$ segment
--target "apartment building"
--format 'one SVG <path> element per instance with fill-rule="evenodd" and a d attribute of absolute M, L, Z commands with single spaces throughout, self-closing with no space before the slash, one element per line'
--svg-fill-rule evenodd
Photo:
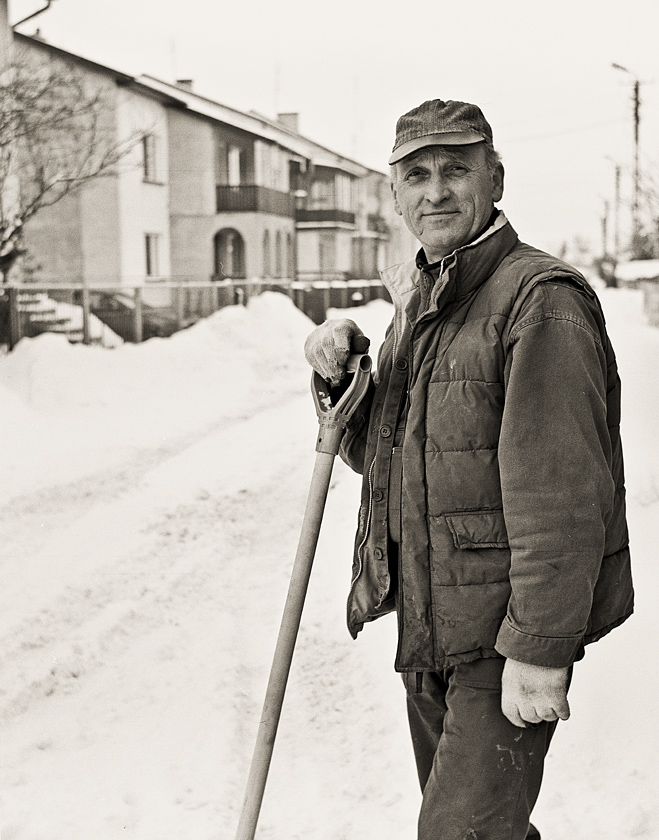
<path fill-rule="evenodd" d="M 206 282 L 224 277 L 316 280 L 375 278 L 384 266 L 409 258 L 415 246 L 393 210 L 387 176 L 322 146 L 298 133 L 297 114 L 282 114 L 275 120 L 233 109 L 196 94 L 189 79 L 171 84 L 148 76 L 133 77 L 59 49 L 40 40 L 16 34 L 15 46 L 37 60 L 72 66 L 105 92 L 108 125 L 119 141 L 132 137 L 138 141 L 110 176 L 100 177 L 54 206 L 42 210 L 26 225 L 25 240 L 31 277 L 45 283 L 86 283 L 89 287 L 151 285 L 165 280 Z"/>

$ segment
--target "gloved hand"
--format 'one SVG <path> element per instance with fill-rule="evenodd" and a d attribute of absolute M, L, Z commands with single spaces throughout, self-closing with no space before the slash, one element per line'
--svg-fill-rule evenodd
<path fill-rule="evenodd" d="M 552 721 L 558 719 L 567 720 L 571 714 L 567 698 L 568 668 L 557 668 L 531 665 L 507 658 L 504 668 L 502 679 L 502 712 L 515 726 L 526 728 L 528 724 L 536 724 L 542 721 Z"/>
<path fill-rule="evenodd" d="M 304 346 L 305 356 L 309 364 L 325 379 L 329 381 L 333 387 L 337 386 L 346 373 L 346 362 L 351 352 L 364 352 L 368 349 L 369 341 L 355 322 L 349 319 L 327 320 L 314 330 L 307 338 Z"/>

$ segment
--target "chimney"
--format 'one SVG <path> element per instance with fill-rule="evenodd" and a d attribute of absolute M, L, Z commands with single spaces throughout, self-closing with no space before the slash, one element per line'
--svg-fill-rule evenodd
<path fill-rule="evenodd" d="M 295 112 L 290 112 L 286 113 L 279 113 L 276 120 L 293 132 L 299 133 L 299 113 Z"/>
<path fill-rule="evenodd" d="M 177 79 L 175 85 L 187 91 L 192 92 L 193 90 L 193 79 Z"/>

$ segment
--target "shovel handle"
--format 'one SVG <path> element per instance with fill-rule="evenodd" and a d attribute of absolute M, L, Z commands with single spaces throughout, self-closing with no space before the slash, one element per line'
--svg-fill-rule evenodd
<path fill-rule="evenodd" d="M 349 356 L 347 367 L 348 375 L 353 377 L 334 405 L 328 383 L 315 372 L 312 378 L 312 390 L 320 425 L 320 430 L 316 448 L 317 455 L 307 500 L 302 527 L 268 682 L 261 718 L 246 788 L 244 802 L 235 840 L 253 840 L 256 830 L 293 655 L 317 544 L 335 457 L 348 422 L 367 390 L 370 382 L 371 358 L 364 353 Z"/>
<path fill-rule="evenodd" d="M 348 423 L 367 391 L 370 383 L 372 362 L 371 357 L 364 353 L 356 353 L 349 356 L 346 366 L 346 379 L 350 379 L 347 388 L 332 389 L 327 381 L 316 371 L 312 376 L 312 392 L 320 425 L 316 451 L 334 455 L 338 454 L 341 441 Z"/>
<path fill-rule="evenodd" d="M 271 761 L 287 683 L 313 563 L 325 503 L 330 483 L 334 456 L 326 453 L 317 453 L 316 460 L 296 556 L 293 568 L 268 682 L 261 717 L 245 792 L 243 807 L 235 840 L 253 840 L 256 830 Z"/>

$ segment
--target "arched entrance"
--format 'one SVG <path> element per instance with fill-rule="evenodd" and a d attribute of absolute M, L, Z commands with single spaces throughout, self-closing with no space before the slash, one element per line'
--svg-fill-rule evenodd
<path fill-rule="evenodd" d="M 214 276 L 220 279 L 224 276 L 236 279 L 242 279 L 246 277 L 245 266 L 245 247 L 243 238 L 237 230 L 230 228 L 224 228 L 215 234 L 213 241 L 214 253 Z"/>

